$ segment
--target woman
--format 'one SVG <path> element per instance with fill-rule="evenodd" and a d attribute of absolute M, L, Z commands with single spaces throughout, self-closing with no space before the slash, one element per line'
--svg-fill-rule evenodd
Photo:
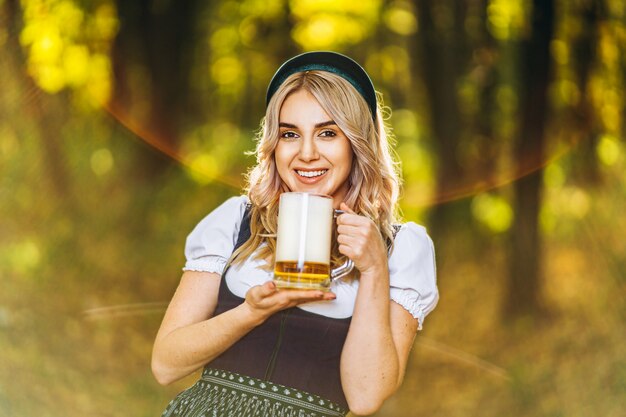
<path fill-rule="evenodd" d="M 221 416 L 344 416 L 349 410 L 358 415 L 372 414 L 401 386 L 412 342 L 426 315 L 434 308 L 438 299 L 432 243 L 423 228 L 411 222 L 394 227 L 399 183 L 373 85 L 365 71 L 352 59 L 333 52 L 309 52 L 291 59 L 278 69 L 267 91 L 267 110 L 256 151 L 257 163 L 249 175 L 247 195 L 227 200 L 199 223 L 187 239 L 185 271 L 155 340 L 152 362 L 153 373 L 160 383 L 169 384 L 205 366 L 200 381 L 171 401 L 163 416 Z M 279 195 L 287 190 L 331 195 L 334 207 L 345 211 L 337 219 L 337 243 L 333 250 L 333 263 L 338 265 L 349 257 L 356 267 L 351 277 L 334 280 L 329 292 L 310 290 L 278 290 L 271 280 Z"/>

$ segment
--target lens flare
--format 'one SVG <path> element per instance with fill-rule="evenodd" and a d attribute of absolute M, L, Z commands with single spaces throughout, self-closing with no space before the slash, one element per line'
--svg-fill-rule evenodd
<path fill-rule="evenodd" d="M 131 117 L 125 109 L 113 103 L 102 105 L 106 112 L 111 116 L 121 125 L 136 137 L 163 154 L 177 162 L 190 172 L 192 172 L 194 177 L 203 179 L 202 183 L 216 182 L 238 190 L 242 189 L 242 184 L 240 179 L 220 174 L 211 169 L 206 169 L 200 164 L 194 164 L 190 157 L 173 148 L 165 138 Z"/>

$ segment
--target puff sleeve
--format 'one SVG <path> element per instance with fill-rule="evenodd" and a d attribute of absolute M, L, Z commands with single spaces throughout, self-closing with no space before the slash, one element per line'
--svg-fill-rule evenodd
<path fill-rule="evenodd" d="M 246 196 L 231 197 L 200 221 L 187 238 L 185 248 L 186 261 L 183 271 L 213 272 L 222 274 L 226 264 L 231 255 L 235 245 L 244 211 L 248 200 Z"/>
<path fill-rule="evenodd" d="M 436 280 L 436 268 L 433 244 L 424 227 L 418 225 L 412 222 L 402 225 L 395 238 L 394 248 L 388 262 L 390 278 L 390 293 L 391 299 L 401 305 L 418 320 L 418 329 L 421 330 L 425 318 L 435 307 L 439 298 Z"/>

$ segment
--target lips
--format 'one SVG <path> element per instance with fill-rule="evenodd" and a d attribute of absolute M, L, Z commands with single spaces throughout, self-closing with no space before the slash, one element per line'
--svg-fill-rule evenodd
<path fill-rule="evenodd" d="M 301 177 L 310 178 L 314 178 L 319 177 L 326 173 L 329 170 L 325 169 L 320 169 L 322 170 L 296 170 L 296 173 Z"/>
<path fill-rule="evenodd" d="M 323 169 L 294 169 L 294 176 L 299 183 L 304 185 L 311 186 L 319 183 L 323 181 L 326 177 L 326 173 L 330 170 L 321 168 Z"/>

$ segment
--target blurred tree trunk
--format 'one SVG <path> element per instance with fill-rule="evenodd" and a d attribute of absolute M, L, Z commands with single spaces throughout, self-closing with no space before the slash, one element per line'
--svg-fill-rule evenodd
<path fill-rule="evenodd" d="M 517 172 L 522 176 L 514 184 L 515 199 L 514 204 L 515 218 L 510 232 L 509 273 L 508 285 L 504 308 L 505 317 L 511 319 L 541 313 L 542 309 L 540 294 L 542 252 L 539 231 L 539 216 L 541 204 L 542 180 L 545 139 L 544 135 L 548 110 L 547 92 L 550 79 L 551 68 L 550 45 L 553 33 L 555 15 L 554 0 L 533 0 L 532 23 L 532 32 L 529 38 L 522 41 L 521 48 L 520 88 L 519 95 L 520 99 L 521 121 L 517 142 L 514 147 L 514 156 L 517 166 Z"/>
<path fill-rule="evenodd" d="M 268 60 L 276 60 L 272 66 L 275 70 L 286 60 L 302 52 L 293 39 L 294 21 L 290 7 L 290 2 L 284 1 L 282 5 L 284 18 L 280 21 L 257 19 L 257 36 L 255 41 L 258 51 L 266 55 Z M 259 125 L 261 119 L 265 114 L 265 93 L 270 80 L 265 83 L 256 83 L 253 74 L 255 69 L 251 62 L 246 61 L 246 85 L 243 96 L 239 98 L 237 106 L 240 110 L 236 120 L 240 120 L 243 126 L 249 126 L 256 130 Z M 244 53 L 241 58 L 245 60 L 250 55 Z M 259 101 L 251 99 L 259 97 Z"/>
<path fill-rule="evenodd" d="M 171 160 L 161 153 L 172 155 L 177 153 L 180 141 L 179 134 L 184 109 L 190 89 L 188 80 L 194 30 L 199 0 L 181 2 L 146 0 L 129 1 L 117 0 L 116 3 L 120 21 L 120 29 L 115 40 L 112 54 L 115 83 L 111 106 L 124 117 L 140 123 L 149 136 L 148 142 L 160 151 L 142 152 L 140 158 L 140 176 L 151 178 L 166 168 Z"/>
<path fill-rule="evenodd" d="M 59 119 L 60 113 L 52 109 L 62 107 L 53 102 L 54 98 L 41 90 L 27 73 L 27 59 L 18 41 L 22 27 L 22 12 L 19 0 L 5 0 L 4 5 L 4 11 L 8 34 L 6 45 L 9 51 L 10 60 L 9 65 L 13 68 L 13 72 L 20 84 L 21 98 L 27 101 L 24 106 L 34 125 L 43 150 L 41 154 L 44 161 L 45 177 L 48 178 L 57 204 L 69 207 L 68 201 L 72 195 L 70 188 L 69 176 L 66 171 L 62 146 L 61 126 L 63 122 Z"/>
<path fill-rule="evenodd" d="M 420 39 L 421 53 L 419 59 L 427 93 L 435 151 L 437 155 L 437 192 L 436 201 L 440 203 L 435 209 L 431 223 L 436 235 L 452 227 L 454 223 L 463 222 L 468 214 L 467 207 L 460 202 L 446 203 L 455 198 L 455 191 L 459 190 L 464 177 L 464 170 L 457 157 L 457 150 L 461 133 L 461 117 L 457 92 L 459 79 L 466 66 L 466 56 L 467 52 L 464 29 L 466 7 L 465 2 L 449 0 L 418 0 L 416 4 L 419 17 L 419 31 L 416 36 Z"/>
<path fill-rule="evenodd" d="M 574 43 L 573 50 L 574 64 L 577 76 L 577 82 L 580 93 L 580 99 L 574 111 L 581 142 L 577 154 L 579 160 L 575 163 L 576 175 L 581 183 L 595 185 L 601 181 L 596 150 L 599 135 L 599 131 L 589 93 L 588 85 L 590 74 L 596 59 L 598 42 L 598 26 L 601 20 L 605 19 L 606 14 L 601 0 L 592 0 L 579 5 L 580 34 Z"/>
<path fill-rule="evenodd" d="M 479 4 L 480 10 L 479 20 L 482 24 L 480 44 L 472 48 L 475 52 L 475 58 L 478 62 L 480 67 L 478 71 L 480 92 L 480 107 L 476 122 L 476 133 L 478 137 L 475 139 L 479 157 L 476 173 L 476 182 L 489 190 L 496 182 L 496 169 L 501 146 L 494 132 L 495 97 L 498 78 L 498 73 L 496 69 L 496 63 L 498 54 L 496 41 L 487 29 L 487 11 L 489 4 L 489 0 L 481 0 Z"/>
<path fill-rule="evenodd" d="M 412 61 L 419 62 L 417 56 L 413 59 L 411 55 L 418 55 L 418 49 L 410 42 L 416 40 L 416 36 L 408 36 L 400 35 L 391 30 L 388 24 L 383 21 L 375 25 L 368 39 L 351 47 L 347 54 L 353 57 L 365 67 L 378 90 L 386 83 L 386 87 L 382 92 L 384 96 L 384 104 L 394 109 L 404 109 L 415 104 L 412 101 L 409 105 L 409 98 L 416 96 L 415 91 L 411 84 L 412 77 L 408 77 L 407 83 L 401 73 L 405 59 L 401 56 L 390 55 L 390 47 L 394 47 L 394 51 L 403 50 L 409 57 L 406 70 L 411 74 L 415 74 L 410 69 Z M 368 59 L 372 54 L 384 52 L 385 56 L 392 56 L 394 63 L 394 75 L 393 82 L 389 84 L 389 77 L 383 69 L 383 65 L 379 62 L 374 68 L 368 66 Z M 383 0 L 380 4 L 377 12 L 379 16 L 384 16 L 393 6 L 393 0 Z M 410 10 L 407 5 L 406 11 Z"/>

